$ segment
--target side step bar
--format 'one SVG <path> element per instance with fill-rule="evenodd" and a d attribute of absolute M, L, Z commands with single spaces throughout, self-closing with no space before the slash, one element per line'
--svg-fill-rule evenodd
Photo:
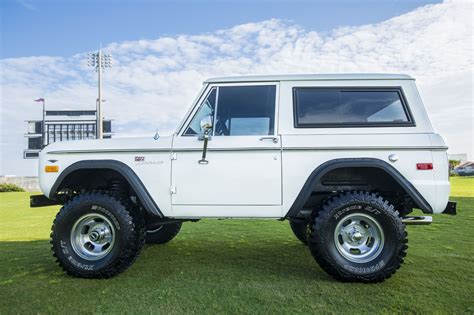
<path fill-rule="evenodd" d="M 406 225 L 428 225 L 432 223 L 432 217 L 430 216 L 405 216 L 407 217 L 403 217 L 402 222 Z"/>

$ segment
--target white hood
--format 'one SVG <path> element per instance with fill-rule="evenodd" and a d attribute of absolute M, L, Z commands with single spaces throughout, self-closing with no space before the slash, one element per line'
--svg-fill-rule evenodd
<path fill-rule="evenodd" d="M 151 151 L 156 150 L 160 151 L 170 149 L 173 135 L 165 136 L 155 140 L 153 137 L 122 138 L 95 140 L 65 141 L 52 143 L 43 149 L 43 152 L 50 154 L 63 153 L 88 152 L 92 153 L 97 152 L 124 151 Z"/>

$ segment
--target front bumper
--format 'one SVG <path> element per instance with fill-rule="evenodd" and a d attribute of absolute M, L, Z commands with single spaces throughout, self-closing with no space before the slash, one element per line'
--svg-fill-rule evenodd
<path fill-rule="evenodd" d="M 457 204 L 458 203 L 449 201 L 445 209 L 442 213 L 444 214 L 455 215 L 457 214 L 456 210 Z"/>

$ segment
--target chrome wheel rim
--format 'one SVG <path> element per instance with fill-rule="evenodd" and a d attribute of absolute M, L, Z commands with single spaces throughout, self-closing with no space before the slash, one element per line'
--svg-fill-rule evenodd
<path fill-rule="evenodd" d="M 364 263 L 369 262 L 376 258 L 382 251 L 384 244 L 384 236 L 383 231 L 378 222 L 370 216 L 360 213 L 354 213 L 346 216 L 341 219 L 335 228 L 334 237 L 335 246 L 340 254 L 349 261 L 357 263 Z"/>
<path fill-rule="evenodd" d="M 109 219 L 102 215 L 96 213 L 92 213 L 83 216 L 78 219 L 72 228 L 70 237 L 73 251 L 82 258 L 91 261 L 99 260 L 107 255 L 112 250 L 115 240 L 115 230 Z"/>

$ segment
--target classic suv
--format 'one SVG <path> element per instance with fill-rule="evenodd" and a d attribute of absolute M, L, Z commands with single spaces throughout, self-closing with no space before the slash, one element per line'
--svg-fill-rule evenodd
<path fill-rule="evenodd" d="M 407 216 L 415 207 L 427 214 L 439 213 L 456 214 L 456 204 L 448 201 L 450 187 L 446 146 L 441 136 L 434 132 L 413 79 L 406 75 L 370 74 L 349 74 L 345 75 L 296 75 L 217 78 L 205 81 L 201 92 L 175 133 L 169 136 L 129 139 L 93 140 L 52 144 L 41 151 L 39 165 L 40 185 L 45 196 L 32 196 L 31 205 L 63 204 L 52 226 L 51 241 L 54 255 L 62 268 L 70 275 L 87 278 L 107 278 L 124 271 L 136 258 L 144 243 L 166 243 L 176 236 L 183 222 L 207 218 L 269 218 L 288 220 L 296 237 L 307 246 L 321 267 L 337 279 L 344 281 L 379 282 L 391 276 L 400 266 L 406 254 L 407 244 L 406 224 L 430 224 L 431 216 Z"/>

